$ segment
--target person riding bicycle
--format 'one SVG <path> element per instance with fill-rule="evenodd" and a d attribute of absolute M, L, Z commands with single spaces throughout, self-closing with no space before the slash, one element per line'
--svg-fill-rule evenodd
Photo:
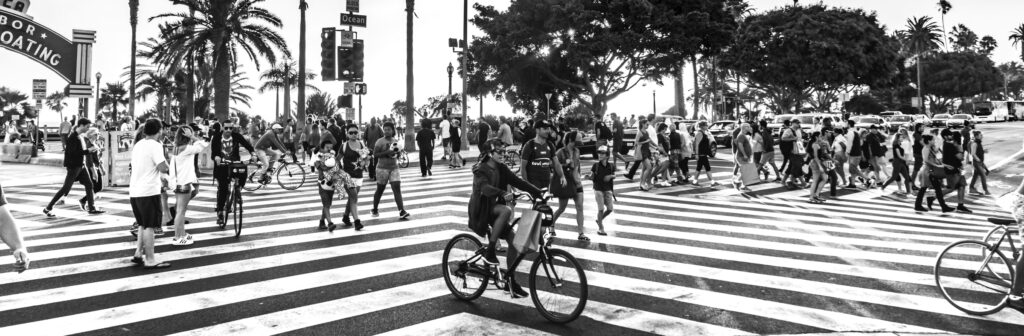
<path fill-rule="evenodd" d="M 211 157 L 215 164 L 213 175 L 217 182 L 217 195 L 215 211 L 218 217 L 217 224 L 225 224 L 224 214 L 222 212 L 228 196 L 229 190 L 230 168 L 226 161 L 240 161 L 240 155 L 239 146 L 244 147 L 252 157 L 255 155 L 255 150 L 240 132 L 240 128 L 229 120 L 220 126 L 216 125 L 211 129 Z M 244 184 L 245 180 L 244 175 L 239 180 Z"/>
<path fill-rule="evenodd" d="M 287 149 L 282 141 L 282 135 L 285 129 L 279 124 L 275 124 L 271 127 L 271 131 L 265 133 L 255 144 L 256 154 L 260 162 L 262 163 L 256 176 L 260 176 L 260 181 L 266 181 L 269 179 L 268 172 L 273 170 L 273 164 L 279 160 Z"/>
<path fill-rule="evenodd" d="M 1022 239 L 1022 244 L 1024 244 L 1024 179 L 1017 189 L 1001 197 L 998 202 L 1004 209 L 1009 210 L 1011 214 L 1018 224 L 1018 237 Z M 1014 281 L 1013 286 L 1010 290 L 1007 305 L 1012 308 L 1024 313 L 1024 281 L 1022 281 L 1024 274 L 1024 253 L 1016 260 Z"/>
<path fill-rule="evenodd" d="M 484 143 L 481 148 L 484 152 L 479 162 L 473 166 L 473 187 L 469 202 L 469 226 L 477 235 L 484 236 L 491 231 L 487 249 L 484 255 L 485 262 L 494 265 L 498 264 L 496 249 L 499 238 L 504 238 L 508 246 L 506 258 L 510 262 L 515 260 L 518 253 L 512 245 L 513 235 L 510 222 L 514 211 L 509 207 L 514 195 L 508 191 L 510 185 L 520 190 L 528 192 L 535 198 L 539 198 L 544 194 L 542 190 L 518 177 L 504 164 L 499 160 L 491 158 L 504 147 L 500 139 L 492 139 Z M 509 270 L 509 280 L 513 293 L 518 297 L 525 297 L 529 295 L 516 283 L 512 275 L 513 270 Z"/>

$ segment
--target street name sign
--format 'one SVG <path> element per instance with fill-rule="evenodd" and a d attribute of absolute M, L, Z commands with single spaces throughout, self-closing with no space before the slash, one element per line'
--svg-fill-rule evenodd
<path fill-rule="evenodd" d="M 346 9 L 350 12 L 359 12 L 359 0 L 347 0 Z"/>
<path fill-rule="evenodd" d="M 343 25 L 353 26 L 360 27 L 367 27 L 367 16 L 363 15 L 350 14 L 344 13 L 340 13 L 340 24 Z"/>
<path fill-rule="evenodd" d="M 353 48 L 354 44 L 354 32 L 350 31 L 338 31 L 340 38 L 340 47 L 345 48 Z"/>
<path fill-rule="evenodd" d="M 47 81 L 44 79 L 33 79 L 32 98 L 38 100 L 45 99 L 47 87 Z"/>

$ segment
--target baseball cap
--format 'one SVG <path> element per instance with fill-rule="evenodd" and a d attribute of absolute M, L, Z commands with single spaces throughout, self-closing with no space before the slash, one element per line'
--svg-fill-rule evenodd
<path fill-rule="evenodd" d="M 597 151 L 598 153 L 607 154 L 609 150 L 607 146 L 601 146 L 597 148 Z"/>
<path fill-rule="evenodd" d="M 283 127 L 279 124 L 275 124 L 277 123 L 273 124 L 272 129 L 275 130 L 279 129 L 283 129 Z"/>

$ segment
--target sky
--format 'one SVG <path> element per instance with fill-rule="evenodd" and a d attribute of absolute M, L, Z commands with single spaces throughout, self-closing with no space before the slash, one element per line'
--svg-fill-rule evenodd
<path fill-rule="evenodd" d="M 406 23 L 405 0 L 362 0 L 360 14 L 368 17 L 368 28 L 354 28 L 366 45 L 365 81 L 369 93 L 363 97 L 363 119 L 388 114 L 394 101 L 405 98 L 406 71 L 405 67 Z M 103 74 L 103 83 L 126 79 L 121 76 L 130 61 L 131 38 L 127 0 L 33 0 L 28 13 L 39 23 L 69 38 L 73 29 L 97 30 L 93 68 Z M 462 2 L 455 0 L 419 0 L 416 7 L 414 56 L 415 102 L 418 107 L 429 97 L 447 93 L 447 64 L 458 61 L 447 44 L 448 38 L 462 36 Z M 1013 28 L 1024 22 L 1018 14 L 1024 12 L 1024 0 L 951 0 L 953 7 L 945 19 L 946 30 L 951 30 L 954 25 L 964 23 L 980 36 L 991 35 L 1000 43 L 991 58 L 997 63 L 1020 59 L 1020 51 L 1007 40 Z M 901 28 L 909 17 L 927 15 L 940 19 L 935 0 L 828 0 L 819 2 L 829 5 L 858 8 L 877 12 L 880 21 L 890 31 Z M 10 50 L 0 49 L 0 85 L 30 94 L 32 79 L 48 79 L 48 93 L 62 89 L 67 83 L 46 68 Z M 325 27 L 341 28 L 338 15 L 346 9 L 344 0 L 307 0 L 307 68 L 319 76 L 320 30 Z M 673 82 L 666 79 L 664 88 L 652 82 L 640 85 L 609 103 L 609 111 L 627 115 L 651 113 L 654 104 L 660 113 L 673 105 Z M 298 9 L 299 0 L 267 0 L 260 5 L 279 16 L 283 22 L 281 32 L 294 56 L 298 57 L 300 13 Z M 185 11 L 184 6 L 176 6 L 165 0 L 140 0 L 138 41 L 157 36 L 157 21 L 149 22 L 149 18 L 160 13 Z M 249 113 L 272 117 L 275 112 L 275 96 L 273 92 L 259 93 L 253 90 L 252 108 L 240 107 Z M 508 104 L 491 96 L 483 98 L 484 114 L 512 115 Z M 258 74 L 271 66 L 262 59 L 259 70 L 252 62 L 243 62 L 243 69 L 251 79 L 250 86 L 259 87 Z M 747 0 L 757 12 L 792 4 L 792 0 Z M 336 96 L 342 93 L 342 82 L 313 80 L 311 84 Z M 688 95 L 693 92 L 691 67 L 686 66 L 684 88 Z M 499 8 L 508 8 L 510 0 L 473 0 Z M 471 98 L 469 112 L 472 117 L 479 113 L 479 101 Z M 55 112 L 44 111 L 42 124 L 56 121 Z M 137 114 L 155 103 L 151 101 L 136 103 Z M 460 92 L 461 83 L 456 73 L 452 91 Z M 482 33 L 469 24 L 470 39 Z M 78 102 L 69 100 L 69 109 L 73 110 Z"/>

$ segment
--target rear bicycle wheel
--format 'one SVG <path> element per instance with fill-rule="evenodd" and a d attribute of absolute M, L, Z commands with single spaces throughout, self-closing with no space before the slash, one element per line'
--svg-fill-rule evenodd
<path fill-rule="evenodd" d="M 260 183 L 260 176 L 258 176 L 258 172 L 260 169 L 260 164 L 247 164 L 247 171 L 249 172 L 246 178 L 243 188 L 247 191 L 254 191 L 258 190 L 264 186 L 264 184 Z"/>
<path fill-rule="evenodd" d="M 938 255 L 934 271 L 937 288 L 942 296 L 957 309 L 972 315 L 988 315 L 1000 310 L 1005 306 L 1013 277 L 1013 271 L 1010 262 L 1000 250 L 991 250 L 991 246 L 981 241 L 965 240 L 951 244 Z M 983 255 L 978 254 L 979 249 L 984 249 L 988 252 Z"/>
<path fill-rule="evenodd" d="M 483 245 L 477 238 L 469 234 L 459 234 L 449 241 L 444 250 L 441 265 L 443 277 L 448 288 L 455 297 L 461 300 L 470 301 L 480 297 L 486 288 L 490 275 L 480 253 Z"/>
<path fill-rule="evenodd" d="M 306 177 L 305 169 L 299 164 L 292 162 L 294 163 L 286 163 L 277 170 L 276 175 L 278 184 L 285 190 L 295 190 L 299 188 L 304 184 Z"/>
<path fill-rule="evenodd" d="M 232 220 L 234 225 L 235 237 L 238 238 L 242 230 L 243 220 L 243 214 L 242 199 L 240 191 L 236 189 L 231 203 L 232 211 Z"/>
<path fill-rule="evenodd" d="M 531 296 L 536 307 L 542 316 L 555 323 L 568 323 L 579 317 L 586 305 L 588 298 L 588 289 L 586 277 L 584 270 L 580 264 L 572 255 L 565 251 L 557 249 L 546 249 L 546 252 L 542 251 L 534 261 L 529 273 L 530 279 L 529 284 Z"/>

